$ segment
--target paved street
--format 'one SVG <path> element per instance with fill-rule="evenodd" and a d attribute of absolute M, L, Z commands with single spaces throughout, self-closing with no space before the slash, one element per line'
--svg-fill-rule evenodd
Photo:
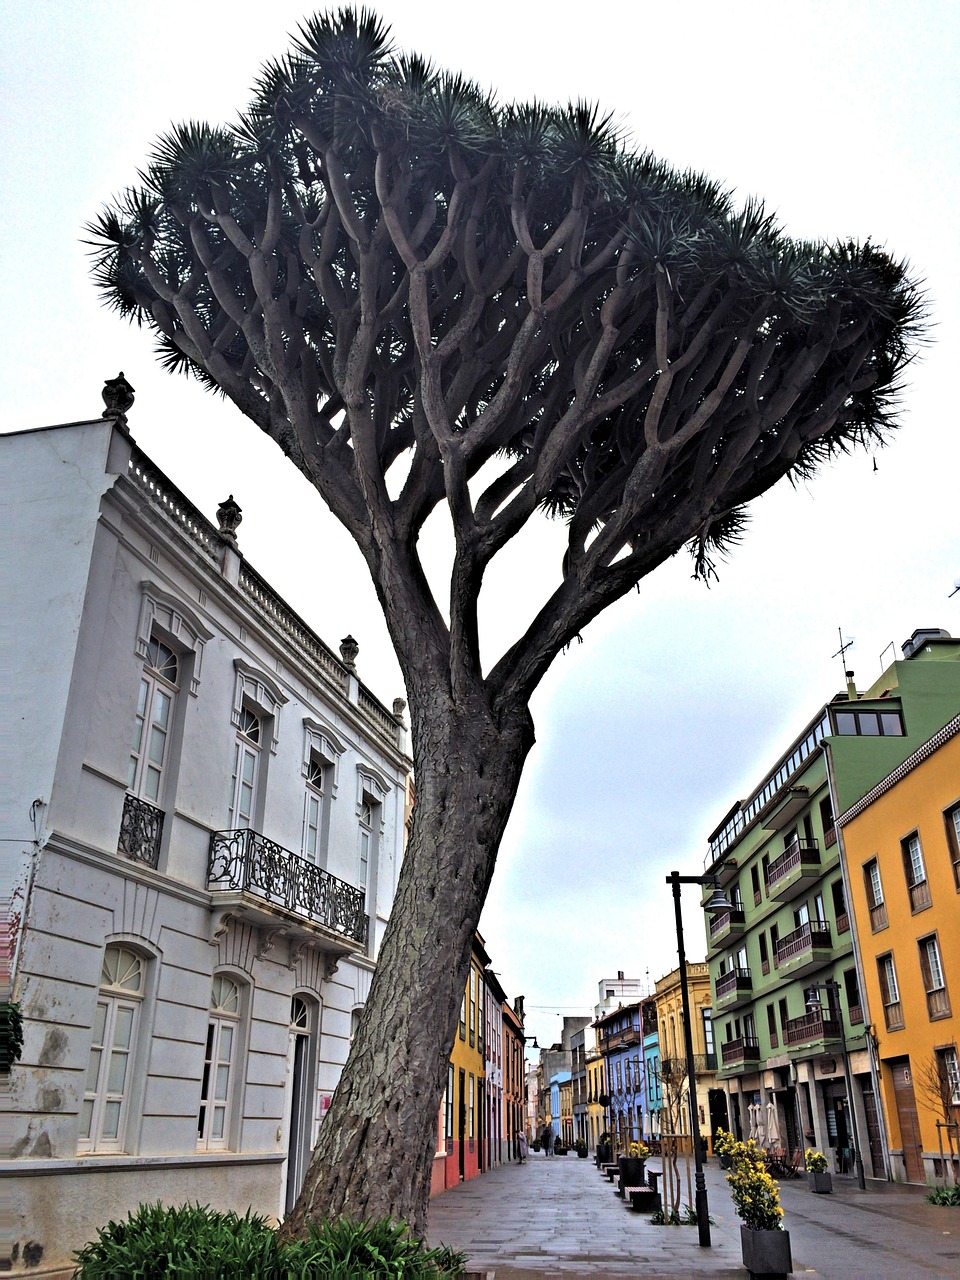
<path fill-rule="evenodd" d="M 492 1280 L 522 1280 L 532 1273 L 564 1280 L 586 1277 L 746 1277 L 740 1255 L 739 1226 L 721 1170 L 711 1161 L 705 1172 L 713 1227 L 711 1250 L 699 1247 L 696 1227 L 654 1227 L 645 1216 L 626 1207 L 590 1160 L 532 1154 L 526 1166 L 507 1165 L 449 1190 L 432 1201 L 428 1236 L 432 1245 L 442 1243 L 467 1252 L 471 1271 Z M 873 1182 L 861 1193 L 854 1182 L 835 1178 L 833 1195 L 813 1195 L 804 1180 L 780 1184 L 786 1226 L 790 1232 L 794 1272 L 834 1280 L 907 1280 L 937 1276 L 960 1277 L 960 1210 L 929 1205 L 922 1190 Z"/>

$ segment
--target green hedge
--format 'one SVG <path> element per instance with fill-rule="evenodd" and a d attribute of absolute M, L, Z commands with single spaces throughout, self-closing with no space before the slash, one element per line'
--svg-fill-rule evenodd
<path fill-rule="evenodd" d="M 163 1206 L 141 1205 L 122 1222 L 110 1222 L 76 1256 L 75 1280 L 153 1280 L 157 1277 L 175 1277 L 179 1280 L 219 1280 L 223 1278 L 273 1280 L 456 1280 L 464 1275 L 465 1257 L 446 1248 L 430 1250 L 411 1236 L 407 1225 L 380 1221 L 365 1224 L 343 1219 L 313 1225 L 307 1238 L 282 1244 L 265 1218 L 247 1212 L 242 1218 L 233 1212 L 222 1213 L 200 1205 Z"/>

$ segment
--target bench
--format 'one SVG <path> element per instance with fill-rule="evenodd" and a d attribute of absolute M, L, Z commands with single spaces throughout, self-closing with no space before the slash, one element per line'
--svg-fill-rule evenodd
<path fill-rule="evenodd" d="M 639 1212 L 652 1213 L 660 1212 L 662 1208 L 661 1197 L 655 1190 L 649 1187 L 627 1189 L 627 1194 L 632 1209 Z"/>

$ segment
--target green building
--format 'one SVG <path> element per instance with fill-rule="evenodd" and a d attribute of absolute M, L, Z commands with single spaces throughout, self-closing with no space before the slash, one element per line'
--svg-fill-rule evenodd
<path fill-rule="evenodd" d="M 857 1146 L 866 1177 L 887 1178 L 889 1165 L 870 1014 L 865 1002 L 846 872 L 835 820 L 960 710 L 960 642 L 939 630 L 917 631 L 903 647 L 904 659 L 893 662 L 871 688 L 859 694 L 848 672 L 847 688 L 819 710 L 747 799 L 736 803 L 711 835 L 705 870 L 718 875 L 733 908 L 708 921 L 708 960 L 713 988 L 719 1079 L 727 1094 L 729 1129 L 792 1154 L 808 1145 L 831 1154 L 835 1173 L 853 1173 Z"/>

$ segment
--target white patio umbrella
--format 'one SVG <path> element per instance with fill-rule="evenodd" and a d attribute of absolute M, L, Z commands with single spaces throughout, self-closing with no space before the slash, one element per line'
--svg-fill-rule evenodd
<path fill-rule="evenodd" d="M 755 1140 L 760 1147 L 764 1146 L 765 1142 L 765 1131 L 763 1107 L 762 1104 L 757 1104 L 756 1109 L 757 1115 Z"/>
<path fill-rule="evenodd" d="M 778 1115 L 776 1102 L 772 1097 L 767 1104 L 767 1141 L 769 1146 L 778 1148 L 781 1144 L 781 1136 L 779 1128 Z"/>
<path fill-rule="evenodd" d="M 755 1140 L 757 1132 L 757 1122 L 759 1107 L 757 1104 L 752 1103 L 748 1105 L 749 1119 L 749 1125 L 748 1140 Z"/>

